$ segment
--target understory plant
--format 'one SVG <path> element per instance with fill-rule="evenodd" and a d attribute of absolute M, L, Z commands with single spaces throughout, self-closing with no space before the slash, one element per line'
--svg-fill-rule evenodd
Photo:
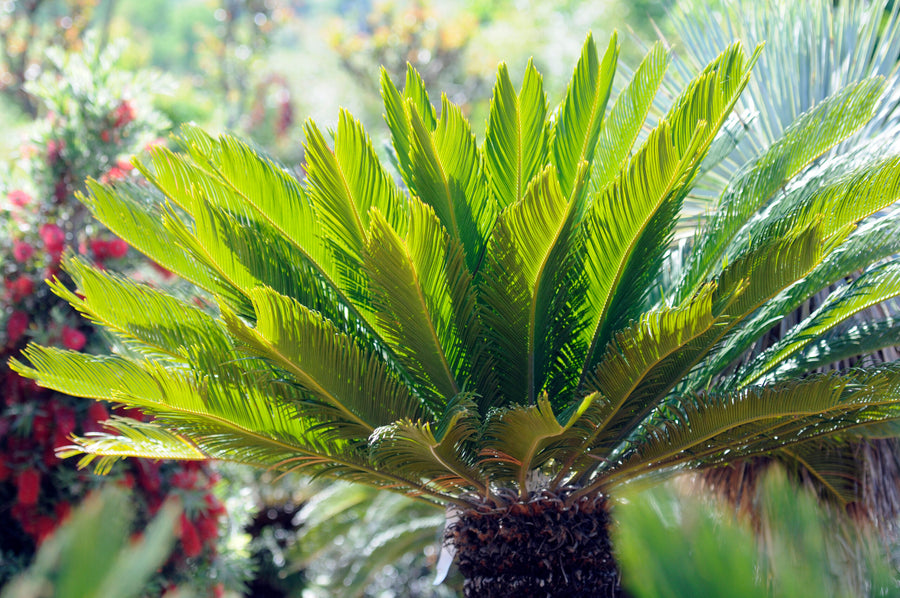
<path fill-rule="evenodd" d="M 871 119 L 885 86 L 870 78 L 842 89 L 797 119 L 764 154 L 735 173 L 674 280 L 662 272 L 679 211 L 762 51 L 730 45 L 685 86 L 669 111 L 647 132 L 644 122 L 669 61 L 661 44 L 653 47 L 614 101 L 610 99 L 620 45 L 615 34 L 601 54 L 589 34 L 561 105 L 550 111 L 538 71 L 529 63 L 517 92 L 504 64 L 498 71 L 485 137 L 480 145 L 460 109 L 442 96 L 438 113 L 415 69 L 409 69 L 402 92 L 383 73 L 382 90 L 398 182 L 380 162 L 363 127 L 344 110 L 331 134 L 307 122 L 304 181 L 231 136 L 211 137 L 195 127 L 184 128 L 180 153 L 157 147 L 141 170 L 156 189 L 91 182 L 85 202 L 98 218 L 137 249 L 206 292 L 199 304 L 127 280 L 75 256 L 65 262 L 76 288 L 52 281 L 54 291 L 123 340 L 120 353 L 101 357 L 32 344 L 12 367 L 40 384 L 76 395 L 138 407 L 156 416 L 151 423 L 115 416 L 103 432 L 79 437 L 64 453 L 104 471 L 124 455 L 191 460 L 219 459 L 367 484 L 447 509 L 446 555 L 454 555 L 468 596 L 619 596 L 621 584 L 609 532 L 616 493 L 691 468 L 707 468 L 836 435 L 847 438 L 891 425 L 900 415 L 900 371 L 890 364 L 809 375 L 806 357 L 821 337 L 860 310 L 900 294 L 900 265 L 878 243 L 896 232 L 895 220 L 867 220 L 900 195 L 900 159 L 863 155 L 850 172 L 783 196 L 822 155 Z M 756 353 L 757 318 L 776 323 L 807 297 L 861 269 L 864 273 L 836 291 L 778 342 Z"/>

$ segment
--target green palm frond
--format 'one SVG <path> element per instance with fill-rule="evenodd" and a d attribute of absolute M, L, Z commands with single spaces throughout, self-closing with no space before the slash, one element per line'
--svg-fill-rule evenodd
<path fill-rule="evenodd" d="M 82 455 L 78 462 L 78 467 L 86 467 L 96 460 L 95 471 L 101 475 L 108 473 L 115 462 L 124 457 L 140 455 L 142 458 L 180 460 L 207 460 L 207 455 L 197 449 L 193 443 L 178 435 L 153 423 L 138 422 L 132 419 L 114 417 L 103 424 L 109 433 L 87 433 L 85 437 L 79 439 L 79 444 L 68 447 L 62 447 L 58 452 L 60 458 Z"/>
<path fill-rule="evenodd" d="M 874 321 L 864 321 L 857 325 L 838 330 L 816 342 L 809 344 L 799 351 L 792 359 L 783 361 L 777 368 L 779 376 L 792 376 L 808 372 L 859 356 L 872 354 L 879 350 L 900 345 L 900 321 L 894 318 L 889 318 L 884 320 Z"/>
<path fill-rule="evenodd" d="M 464 248 L 468 267 L 472 271 L 476 270 L 483 256 L 485 245 L 496 216 L 496 202 L 489 192 L 481 154 L 473 134 L 460 108 L 452 104 L 443 96 L 441 116 L 433 132 L 428 130 L 418 111 L 408 104 L 411 127 L 411 162 L 414 174 L 410 183 L 412 192 L 433 208 L 438 217 L 453 239 L 457 240 Z"/>
<path fill-rule="evenodd" d="M 692 175 L 749 78 L 749 71 L 759 50 L 745 63 L 740 46 L 734 46 L 721 55 L 701 76 L 694 80 L 667 117 L 652 132 L 625 169 L 595 198 L 585 219 L 586 261 L 585 269 L 590 281 L 587 292 L 588 306 L 587 342 L 589 347 L 583 370 L 588 371 L 597 361 L 600 352 L 615 332 L 640 313 L 648 289 L 647 282 L 654 277 L 674 225 L 674 216 L 678 211 Z M 642 253 L 636 257 L 638 247 Z"/>
<path fill-rule="evenodd" d="M 443 490 L 469 491 L 474 490 L 484 492 L 488 490 L 479 473 L 473 466 L 470 459 L 466 459 L 464 447 L 478 432 L 479 420 L 471 402 L 463 402 L 447 413 L 434 429 L 428 422 L 424 423 L 402 420 L 376 430 L 372 437 L 371 455 L 374 462 L 387 470 L 401 472 L 413 479 L 420 479 Z"/>
<path fill-rule="evenodd" d="M 504 356 L 505 365 L 500 374 L 500 392 L 508 401 L 534 403 L 546 380 L 550 368 L 559 348 L 560 339 L 553 336 L 554 317 L 564 317 L 554 313 L 550 300 L 565 294 L 558 275 L 568 270 L 563 267 L 573 241 L 574 200 L 570 201 L 562 193 L 555 169 L 550 165 L 532 182 L 522 200 L 508 207 L 500 216 L 493 233 L 480 286 L 485 306 L 482 315 L 489 343 L 496 348 L 491 352 Z"/>
<path fill-rule="evenodd" d="M 578 170 L 582 162 L 591 165 L 611 91 L 618 59 L 619 47 L 617 34 L 613 33 L 603 58 L 598 60 L 597 50 L 592 35 L 588 34 L 565 97 L 556 114 L 550 136 L 550 149 L 551 163 L 555 166 L 563 193 L 569 196 L 577 182 Z"/>
<path fill-rule="evenodd" d="M 464 303 L 470 290 L 466 277 L 453 277 L 453 262 L 463 259 L 460 247 L 453 244 L 431 208 L 414 198 L 410 204 L 409 232 L 404 240 L 376 209 L 372 211 L 371 226 L 365 256 L 365 268 L 369 276 L 378 329 L 384 339 L 397 349 L 398 355 L 421 388 L 433 393 L 436 405 L 459 393 L 457 377 L 464 374 L 463 365 L 467 360 L 466 347 L 459 333 L 465 323 L 456 321 L 455 304 Z"/>
<path fill-rule="evenodd" d="M 136 189 L 129 185 L 119 185 L 113 190 L 89 179 L 87 183 L 87 193 L 79 198 L 94 216 L 120 237 L 132 239 L 131 245 L 156 263 L 177 274 L 189 282 L 211 293 L 234 292 L 224 288 L 224 284 L 217 278 L 215 272 L 198 260 L 178 242 L 178 237 L 171 231 L 156 225 L 164 219 L 164 210 L 157 203 L 138 200 L 138 194 L 146 191 Z M 153 235 L 142 234 L 156 227 Z"/>
<path fill-rule="evenodd" d="M 638 67 L 632 79 L 617 97 L 606 119 L 602 122 L 595 152 L 591 180 L 591 193 L 598 193 L 613 180 L 626 163 L 630 152 L 640 132 L 668 66 L 668 56 L 662 43 L 656 43 Z"/>
<path fill-rule="evenodd" d="M 523 497 L 528 494 L 528 474 L 538 469 L 546 462 L 554 457 L 554 450 L 545 450 L 557 443 L 567 445 L 573 440 L 579 442 L 582 430 L 577 429 L 580 420 L 596 420 L 596 416 L 586 414 L 599 399 L 598 392 L 589 395 L 563 415 L 562 422 L 554 413 L 550 400 L 546 394 L 542 394 L 535 405 L 514 407 L 494 411 L 488 417 L 482 434 L 491 447 L 482 452 L 481 466 L 487 472 L 492 480 L 515 480 Z M 574 439 L 566 437 L 574 426 L 576 434 Z M 559 453 L 566 454 L 568 446 L 562 446 Z"/>
<path fill-rule="evenodd" d="M 330 321 L 296 301 L 265 287 L 259 287 L 250 293 L 257 319 L 255 328 L 250 328 L 235 314 L 223 310 L 223 318 L 229 330 L 249 351 L 274 362 L 309 392 L 339 412 L 347 421 L 355 423 L 366 436 L 376 428 L 406 416 L 419 417 L 424 410 L 416 397 L 375 351 L 362 349 L 350 335 L 340 333 Z M 374 396 L 381 397 L 380 401 L 371 401 Z"/>
<path fill-rule="evenodd" d="M 854 281 L 828 296 L 825 302 L 803 322 L 794 328 L 778 342 L 745 366 L 735 379 L 737 387 L 743 387 L 759 379 L 783 361 L 796 353 L 815 338 L 832 329 L 855 314 L 873 305 L 900 295 L 900 264 L 890 263 L 867 272 Z"/>
<path fill-rule="evenodd" d="M 51 288 L 74 306 L 85 316 L 98 324 L 106 326 L 127 340 L 137 341 L 134 345 L 139 351 L 143 347 L 151 350 L 155 353 L 176 357 L 186 357 L 189 349 L 202 344 L 211 347 L 213 352 L 226 355 L 231 349 L 232 341 L 211 315 L 196 307 L 150 287 L 134 283 L 114 274 L 92 268 L 82 261 L 74 258 L 67 262 L 67 271 L 77 282 L 81 296 L 74 294 L 57 280 L 51 283 Z"/>
<path fill-rule="evenodd" d="M 485 166 L 493 194 L 500 208 L 516 203 L 522 198 L 530 182 L 538 173 L 547 160 L 548 145 L 547 112 L 547 101 L 541 77 L 530 60 L 527 65 L 521 90 L 517 96 L 505 64 L 500 65 L 494 91 L 484 144 Z"/>
<path fill-rule="evenodd" d="M 900 409 L 892 396 L 897 390 L 900 380 L 895 369 L 845 378 L 832 374 L 795 382 L 745 389 L 736 393 L 711 394 L 683 402 L 678 409 L 654 421 L 648 433 L 632 446 L 611 475 L 612 479 L 619 481 L 660 468 L 667 468 L 690 462 L 712 464 L 753 454 L 765 453 L 829 433 L 856 427 L 869 416 L 880 420 L 900 418 Z"/>

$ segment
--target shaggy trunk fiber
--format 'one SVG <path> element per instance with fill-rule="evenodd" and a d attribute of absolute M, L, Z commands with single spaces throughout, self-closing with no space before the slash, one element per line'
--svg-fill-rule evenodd
<path fill-rule="evenodd" d="M 458 519 L 447 528 L 446 539 L 456 547 L 458 567 L 465 579 L 465 596 L 485 598 L 520 597 L 526 596 L 539 598 L 574 597 L 618 598 L 622 596 L 617 566 L 613 557 L 608 531 L 610 521 L 607 500 L 603 497 L 587 497 L 566 508 L 563 498 L 544 492 L 525 501 L 516 500 L 502 507 L 486 501 L 458 514 Z"/>

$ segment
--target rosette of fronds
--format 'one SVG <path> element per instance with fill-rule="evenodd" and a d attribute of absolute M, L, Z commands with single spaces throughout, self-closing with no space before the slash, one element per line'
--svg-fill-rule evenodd
<path fill-rule="evenodd" d="M 668 285 L 661 272 L 679 214 L 713 141 L 749 80 L 759 53 L 732 44 L 686 85 L 666 116 L 641 140 L 640 130 L 669 62 L 663 47 L 654 46 L 620 94 L 610 97 L 619 48 L 615 34 L 601 54 L 589 35 L 562 103 L 550 111 L 539 74 L 530 63 L 517 91 L 504 65 L 499 68 L 485 138 L 479 143 L 459 108 L 443 97 L 438 111 L 412 68 L 402 91 L 383 75 L 382 90 L 399 183 L 379 161 L 364 128 L 344 110 L 331 133 L 307 122 L 303 181 L 231 136 L 212 138 L 196 128 L 184 129 L 181 153 L 159 148 L 143 170 L 166 202 L 147 202 L 144 188 L 91 186 L 86 202 L 96 216 L 148 256 L 206 291 L 209 310 L 70 258 L 67 267 L 78 289 L 53 283 L 54 290 L 129 344 L 130 353 L 98 357 L 32 345 L 13 367 L 40 383 L 76 395 L 139 407 L 157 416 L 149 425 L 113 418 L 106 434 L 76 439 L 70 452 L 103 470 L 122 456 L 226 460 L 362 483 L 453 508 L 455 521 L 448 530 L 469 595 L 567 595 L 618 591 L 618 577 L 606 528 L 616 487 L 792 447 L 798 451 L 827 435 L 851 437 L 900 417 L 900 370 L 886 366 L 809 376 L 801 365 L 818 340 L 860 310 L 900 294 L 900 264 L 872 255 L 873 228 L 860 224 L 900 195 L 900 160 L 877 156 L 778 210 L 767 209 L 773 194 L 802 175 L 810 164 L 870 120 L 884 89 L 879 78 L 850 85 L 799 118 L 763 156 L 735 175 L 750 191 L 724 198 L 716 219 L 679 279 Z M 805 298 L 861 267 L 867 272 L 837 293 L 767 352 L 743 359 L 759 338 L 754 322 L 781 318 Z"/>

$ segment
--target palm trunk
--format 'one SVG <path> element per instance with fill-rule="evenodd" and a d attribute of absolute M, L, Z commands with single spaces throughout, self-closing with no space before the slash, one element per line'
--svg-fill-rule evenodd
<path fill-rule="evenodd" d="M 526 501 L 518 500 L 499 506 L 494 501 L 484 501 L 470 509 L 458 513 L 458 519 L 447 528 L 446 539 L 456 547 L 459 570 L 465 578 L 465 597 L 494 598 L 531 596 L 539 598 L 572 597 L 618 598 L 622 597 L 617 566 L 613 556 L 609 533 L 610 520 L 607 499 L 601 496 L 584 498 L 567 508 L 562 497 L 545 492 Z"/>

